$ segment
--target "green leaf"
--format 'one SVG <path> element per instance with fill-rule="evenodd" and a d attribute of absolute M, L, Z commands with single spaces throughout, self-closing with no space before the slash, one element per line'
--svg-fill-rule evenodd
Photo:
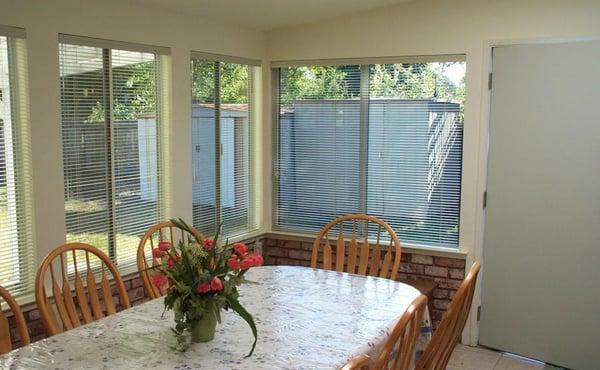
<path fill-rule="evenodd" d="M 248 355 L 244 357 L 250 357 L 253 353 L 255 349 L 257 341 L 257 329 L 255 323 L 251 314 L 247 312 L 245 308 L 241 305 L 237 299 L 231 296 L 227 295 L 226 297 L 229 306 L 248 323 L 254 336 L 254 341 L 251 349 Z"/>

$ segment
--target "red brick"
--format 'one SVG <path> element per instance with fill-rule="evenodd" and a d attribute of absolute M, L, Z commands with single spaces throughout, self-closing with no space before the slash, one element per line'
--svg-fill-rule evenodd
<path fill-rule="evenodd" d="M 434 309 L 430 312 L 430 316 L 433 323 L 439 323 L 441 320 L 443 316 L 444 311 L 442 310 Z M 438 326 L 436 325 L 434 324 L 434 326 Z"/>
<path fill-rule="evenodd" d="M 313 243 L 311 242 L 302 242 L 301 245 L 301 249 L 308 251 L 312 251 L 313 247 Z"/>
<path fill-rule="evenodd" d="M 435 299 L 434 298 L 433 303 L 434 308 L 445 311 L 447 309 L 450 302 L 449 300 Z"/>
<path fill-rule="evenodd" d="M 303 250 L 290 249 L 288 252 L 289 257 L 294 259 L 310 261 L 311 257 L 311 252 Z"/>
<path fill-rule="evenodd" d="M 435 278 L 434 281 L 438 283 L 438 287 L 442 289 L 450 289 L 457 290 L 462 282 L 461 280 L 454 280 L 439 278 Z"/>
<path fill-rule="evenodd" d="M 45 337 L 47 334 L 44 326 L 41 320 L 40 320 L 28 323 L 28 327 L 29 333 L 31 337 L 35 337 L 43 335 Z"/>
<path fill-rule="evenodd" d="M 425 275 L 437 277 L 447 277 L 448 275 L 448 268 L 436 266 L 425 266 L 425 270 L 424 271 Z"/>
<path fill-rule="evenodd" d="M 294 249 L 302 249 L 302 246 L 300 241 L 296 241 L 286 240 L 288 241 L 284 241 L 283 245 L 285 248 Z"/>
<path fill-rule="evenodd" d="M 411 258 L 411 262 L 414 263 L 422 264 L 427 265 L 432 265 L 433 263 L 433 257 L 431 256 L 422 255 L 416 254 L 412 254 Z"/>
<path fill-rule="evenodd" d="M 409 262 L 410 258 L 411 258 L 411 254 L 406 253 L 402 253 L 401 256 L 401 262 Z"/>
<path fill-rule="evenodd" d="M 145 293 L 143 288 L 141 287 L 137 287 L 139 288 L 132 289 L 128 291 L 128 295 L 130 302 L 132 302 L 140 299 L 144 297 Z"/>
<path fill-rule="evenodd" d="M 271 247 L 266 250 L 267 252 L 266 254 L 271 257 L 271 256 L 276 257 L 288 257 L 288 249 L 280 247 Z"/>
<path fill-rule="evenodd" d="M 273 247 L 277 246 L 277 241 L 278 240 L 269 238 L 265 238 L 263 239 L 262 240 L 263 246 L 268 247 Z"/>
<path fill-rule="evenodd" d="M 424 266 L 422 265 L 407 263 L 402 263 L 400 266 L 400 271 L 406 273 L 417 274 L 422 275 L 424 272 Z"/>
<path fill-rule="evenodd" d="M 36 309 L 34 309 L 29 311 L 28 310 L 26 318 L 28 321 L 32 321 L 40 319 L 40 315 L 38 310 Z"/>
<path fill-rule="evenodd" d="M 441 257 L 435 257 L 435 264 L 438 266 L 446 267 L 459 268 L 463 268 L 464 270 L 465 265 L 465 261 L 462 259 L 451 258 Z"/>
<path fill-rule="evenodd" d="M 449 291 L 444 289 L 434 289 L 433 292 L 433 297 L 439 299 L 448 299 L 449 297 Z"/>
<path fill-rule="evenodd" d="M 140 278 L 136 278 L 131 280 L 131 288 L 134 289 L 143 286 L 143 284 Z"/>
<path fill-rule="evenodd" d="M 464 279 L 464 269 L 456 269 L 452 268 L 450 269 L 449 270 L 449 277 L 453 279 Z"/>

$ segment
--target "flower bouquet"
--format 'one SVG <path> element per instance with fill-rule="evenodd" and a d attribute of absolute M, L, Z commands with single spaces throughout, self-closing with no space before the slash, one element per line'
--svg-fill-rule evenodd
<path fill-rule="evenodd" d="M 160 242 L 157 248 L 152 250 L 153 257 L 161 263 L 154 268 L 160 272 L 152 277 L 153 284 L 159 288 L 168 287 L 164 300 L 165 310 L 170 309 L 174 310 L 176 326 L 173 330 L 178 341 L 178 349 L 185 350 L 189 344 L 186 333 L 190 333 L 192 342 L 208 342 L 214 338 L 217 322 L 221 323 L 221 309 L 232 310 L 242 317 L 249 325 L 254 336 L 254 341 L 248 356 L 252 356 L 257 340 L 257 330 L 253 318 L 239 302 L 238 286 L 245 283 L 250 283 L 244 276 L 250 267 L 263 265 L 263 257 L 256 252 L 250 252 L 248 247 L 242 243 L 220 243 L 218 232 L 214 239 L 200 239 L 196 238 L 181 242 L 177 246 L 167 242 Z M 182 219 L 174 219 L 170 221 L 177 227 L 192 234 L 191 229 Z"/>

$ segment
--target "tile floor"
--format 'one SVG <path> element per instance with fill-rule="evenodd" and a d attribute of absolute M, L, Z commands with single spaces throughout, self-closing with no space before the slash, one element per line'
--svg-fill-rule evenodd
<path fill-rule="evenodd" d="M 447 370 L 543 370 L 558 369 L 538 362 L 530 361 L 509 355 L 479 347 L 474 347 L 458 345 L 455 350 L 447 366 Z"/>

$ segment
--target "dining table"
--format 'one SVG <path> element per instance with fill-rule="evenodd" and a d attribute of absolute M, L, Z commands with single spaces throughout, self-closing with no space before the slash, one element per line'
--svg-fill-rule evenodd
<path fill-rule="evenodd" d="M 264 266 L 250 269 L 245 277 L 254 283 L 240 287 L 240 301 L 253 316 L 258 330 L 258 341 L 253 356 L 246 357 L 252 345 L 253 336 L 249 327 L 243 319 L 231 311 L 224 312 L 213 341 L 203 343 L 194 343 L 185 351 L 178 351 L 172 329 L 174 324 L 172 311 L 164 311 L 163 298 L 151 300 L 107 317 L 17 349 L 0 356 L 0 368 L 5 369 L 294 369 L 339 369 L 356 355 L 377 356 L 394 325 L 414 299 L 420 295 L 418 290 L 406 284 L 382 278 L 296 266 Z M 425 311 L 416 348 L 416 358 L 431 337 L 431 323 L 429 313 Z"/>

